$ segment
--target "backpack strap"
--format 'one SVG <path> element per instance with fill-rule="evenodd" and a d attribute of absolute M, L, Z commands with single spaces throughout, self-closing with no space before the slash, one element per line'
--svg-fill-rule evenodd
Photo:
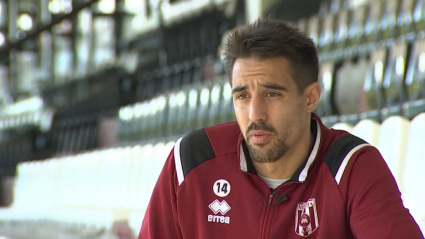
<path fill-rule="evenodd" d="M 324 159 L 324 161 L 328 166 L 333 176 L 338 184 L 339 184 L 345 169 L 353 154 L 360 150 L 362 148 L 369 145 L 367 142 L 351 134 L 344 134 L 337 139 L 330 147 Z"/>

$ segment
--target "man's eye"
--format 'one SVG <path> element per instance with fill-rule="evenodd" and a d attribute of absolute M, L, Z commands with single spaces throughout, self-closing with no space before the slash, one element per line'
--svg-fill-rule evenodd
<path fill-rule="evenodd" d="M 274 92 L 270 92 L 266 94 L 268 95 L 266 96 L 273 97 L 280 95 Z"/>
<path fill-rule="evenodd" d="M 236 98 L 239 99 L 244 99 L 248 96 L 245 94 L 240 94 L 239 96 L 238 94 Z"/>

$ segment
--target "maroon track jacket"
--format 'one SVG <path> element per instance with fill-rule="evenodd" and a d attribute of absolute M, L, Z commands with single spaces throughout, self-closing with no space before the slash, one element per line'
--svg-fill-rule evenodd
<path fill-rule="evenodd" d="M 247 152 L 243 137 L 237 123 L 229 123 L 197 130 L 178 140 L 166 163 L 154 189 L 139 235 L 139 239 L 221 239 L 225 238 L 238 239 L 298 239 L 302 238 L 319 239 L 417 239 L 424 238 L 417 224 L 402 203 L 399 190 L 393 177 L 378 150 L 360 139 L 345 132 L 326 128 L 317 116 L 313 114 L 312 129 L 315 139 L 310 155 L 288 182 L 273 190 L 257 175 Z"/>

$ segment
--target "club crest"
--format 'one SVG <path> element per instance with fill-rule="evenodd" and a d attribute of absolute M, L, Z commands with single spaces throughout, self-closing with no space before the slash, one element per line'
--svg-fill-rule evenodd
<path fill-rule="evenodd" d="M 303 237 L 307 237 L 313 233 L 319 226 L 319 224 L 317 212 L 315 199 L 313 198 L 314 199 L 310 199 L 306 202 L 302 202 L 298 203 L 296 212 L 295 225 L 295 231 L 298 235 Z"/>

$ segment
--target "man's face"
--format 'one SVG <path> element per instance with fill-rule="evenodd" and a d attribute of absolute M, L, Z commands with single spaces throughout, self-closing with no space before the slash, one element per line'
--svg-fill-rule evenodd
<path fill-rule="evenodd" d="M 306 108 L 308 98 L 303 93 L 299 91 L 292 74 L 293 69 L 289 61 L 284 58 L 274 58 L 262 60 L 255 58 L 241 58 L 236 60 L 234 65 L 232 77 L 233 99 L 236 117 L 239 125 L 248 147 L 251 158 L 257 162 L 261 163 L 274 162 L 278 160 L 294 147 L 301 138 L 307 129 L 306 128 L 310 119 L 310 115 Z"/>

